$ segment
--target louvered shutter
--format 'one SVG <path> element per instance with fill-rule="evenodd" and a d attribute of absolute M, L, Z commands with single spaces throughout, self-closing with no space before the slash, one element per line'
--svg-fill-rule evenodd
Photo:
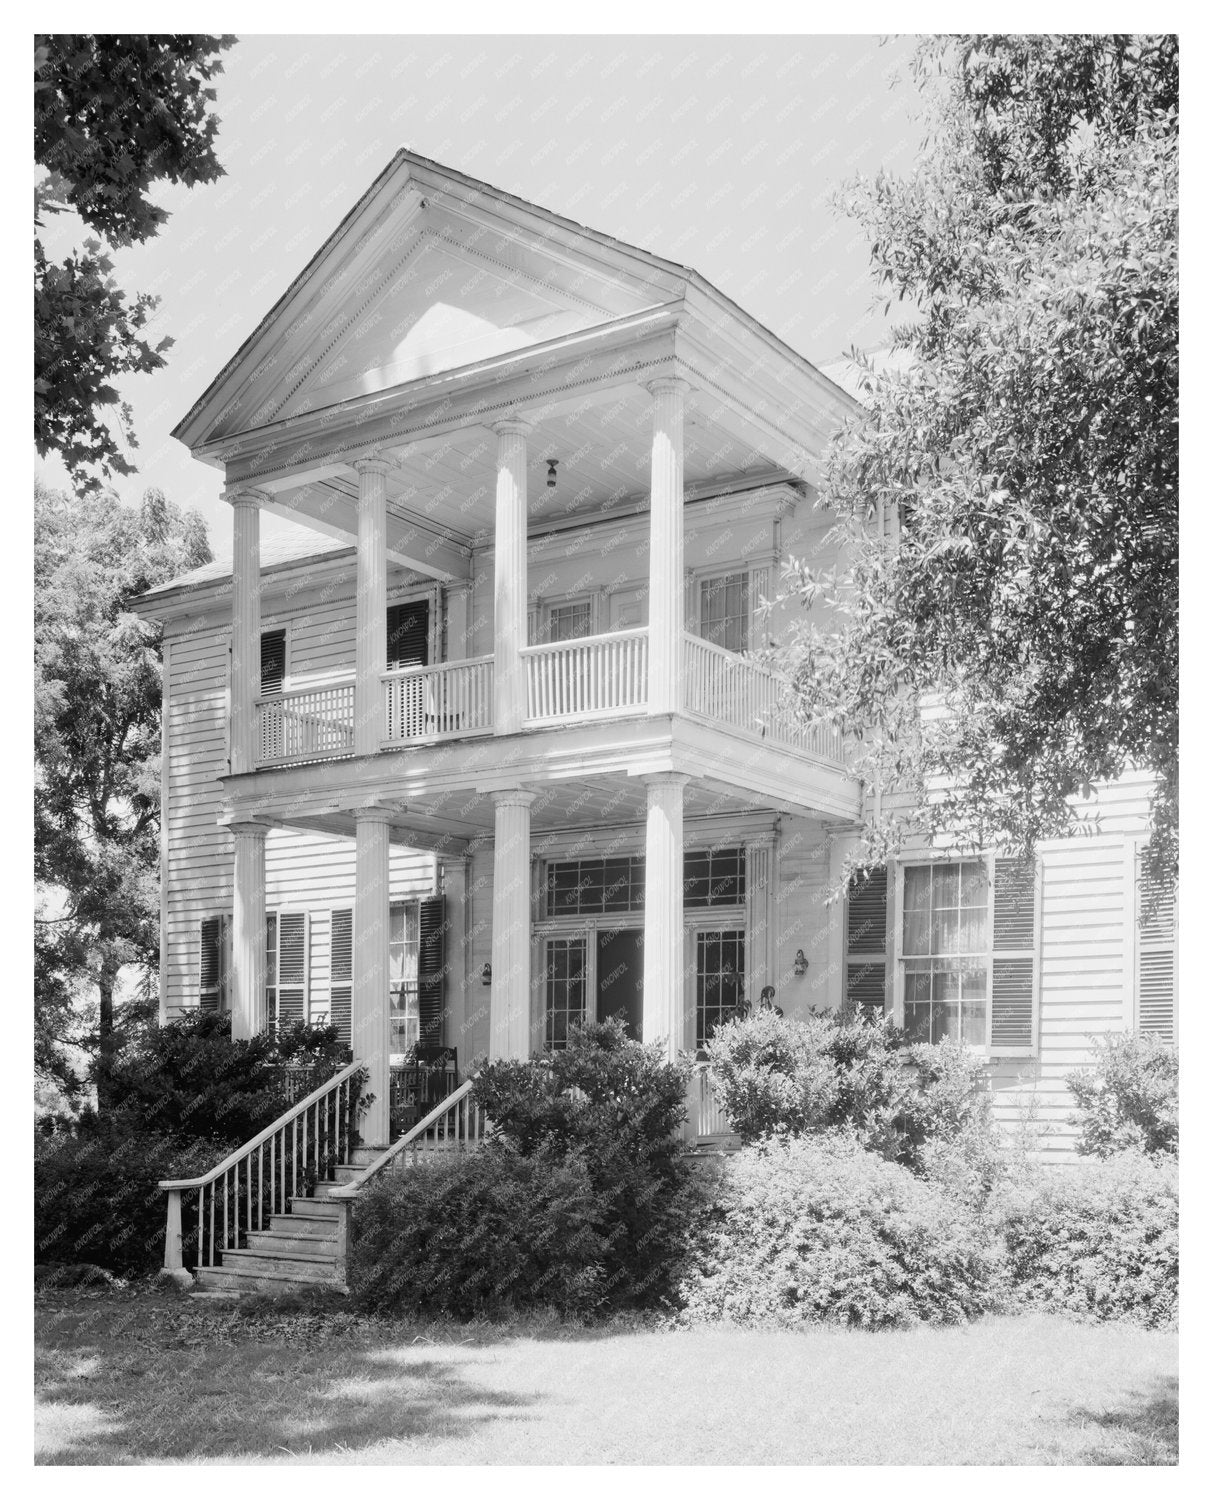
<path fill-rule="evenodd" d="M 200 931 L 200 963 L 199 1006 L 202 1011 L 217 1013 L 226 1010 L 225 917 L 215 916 L 202 920 Z"/>
<path fill-rule="evenodd" d="M 1164 885 L 1143 870 L 1140 851 L 1136 857 L 1136 881 L 1137 959 L 1136 964 L 1137 1026 L 1140 1031 L 1152 1033 L 1167 1043 L 1175 1042 L 1176 946 L 1175 903 L 1173 888 Z"/>
<path fill-rule="evenodd" d="M 352 1045 L 353 919 L 353 909 L 334 909 L 331 914 L 331 944 L 330 1023 L 336 1027 L 342 1041 L 348 1046 Z"/>
<path fill-rule="evenodd" d="M 441 1044 L 445 993 L 445 930 L 444 899 L 441 895 L 422 899 L 419 904 L 418 984 L 419 1045 L 430 1046 Z"/>
<path fill-rule="evenodd" d="M 286 633 L 284 629 L 262 632 L 260 639 L 260 673 L 261 697 L 267 697 L 281 693 L 286 673 Z"/>
<path fill-rule="evenodd" d="M 1031 1056 L 1036 1049 L 1037 937 L 1037 875 L 1034 861 L 997 857 L 993 861 L 993 919 L 991 981 L 990 1053 L 1001 1056 Z"/>
<path fill-rule="evenodd" d="M 387 665 L 389 669 L 428 664 L 429 640 L 429 599 L 419 599 L 389 607 L 387 611 Z"/>
<path fill-rule="evenodd" d="M 875 1018 L 883 1015 L 886 1001 L 888 880 L 887 867 L 878 867 L 864 875 L 852 877 L 848 890 L 846 906 L 846 939 L 847 953 L 844 996 L 847 1002 Z"/>
<path fill-rule="evenodd" d="M 278 913 L 277 1011 L 276 1020 L 279 1028 L 304 1019 L 306 1011 L 307 987 L 307 914 L 298 912 Z"/>

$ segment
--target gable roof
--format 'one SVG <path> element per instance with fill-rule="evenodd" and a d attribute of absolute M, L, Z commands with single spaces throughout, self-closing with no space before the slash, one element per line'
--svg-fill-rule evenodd
<path fill-rule="evenodd" d="M 173 431 L 195 452 L 230 438 L 499 356 L 520 352 L 657 309 L 684 304 L 689 287 L 746 330 L 832 393 L 827 400 L 847 397 L 807 361 L 692 270 L 409 151 L 399 150 Z"/>

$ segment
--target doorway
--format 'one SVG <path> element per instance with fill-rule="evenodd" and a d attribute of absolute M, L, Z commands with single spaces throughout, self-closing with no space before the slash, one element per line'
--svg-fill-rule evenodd
<path fill-rule="evenodd" d="M 625 1020 L 630 1038 L 637 1041 L 643 1041 L 642 1026 L 643 930 L 630 928 L 604 929 L 597 933 L 597 1015 L 600 1021 L 617 1014 Z"/>

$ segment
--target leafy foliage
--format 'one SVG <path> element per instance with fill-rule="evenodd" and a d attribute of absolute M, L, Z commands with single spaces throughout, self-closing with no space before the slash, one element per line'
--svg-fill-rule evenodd
<path fill-rule="evenodd" d="M 586 1166 L 576 1154 L 562 1157 L 549 1147 L 525 1155 L 500 1138 L 476 1152 L 419 1161 L 406 1169 L 383 1175 L 360 1196 L 356 1209 L 348 1275 L 352 1293 L 360 1306 L 401 1316 L 492 1316 L 544 1306 L 568 1315 L 589 1313 L 601 1297 L 603 1242 L 596 1228 L 598 1211 Z"/>
<path fill-rule="evenodd" d="M 594 1192 L 598 1229 L 606 1244 L 599 1295 L 608 1304 L 640 1304 L 661 1299 L 684 1228 L 682 1196 L 687 1172 L 676 1130 L 683 1119 L 687 1069 L 666 1062 L 657 1048 L 630 1041 L 623 1021 L 615 1019 L 570 1030 L 567 1049 L 527 1061 L 497 1061 L 484 1066 L 474 1082 L 473 1095 L 498 1133 L 524 1156 L 546 1151 L 559 1160 L 583 1160 Z"/>
<path fill-rule="evenodd" d="M 1081 1128 L 1077 1148 L 1081 1155 L 1106 1157 L 1125 1150 L 1137 1150 L 1149 1155 L 1175 1155 L 1178 1151 L 1178 1058 L 1176 1050 L 1149 1034 L 1121 1033 L 1092 1038 L 1096 1059 L 1093 1069 L 1068 1073 L 1066 1082 L 1078 1105 L 1078 1113 L 1069 1121 Z"/>
<path fill-rule="evenodd" d="M 715 1181 L 706 1187 L 679 1287 L 686 1319 L 791 1324 L 823 1320 L 867 1329 L 965 1321 L 992 1308 L 998 1291 L 997 1256 L 972 1214 L 931 1184 L 863 1149 L 858 1139 L 841 1131 L 747 1147 L 722 1161 Z"/>
<path fill-rule="evenodd" d="M 213 151 L 219 120 L 209 111 L 216 92 L 206 85 L 223 69 L 219 56 L 235 39 L 202 35 L 136 35 L 51 34 L 34 37 L 34 162 L 46 172 L 35 188 L 35 229 L 42 229 L 47 215 L 72 209 L 88 228 L 116 247 L 147 240 L 169 217 L 147 194 L 160 181 L 191 185 L 214 181 L 224 172 Z M 116 404 L 122 439 L 135 447 L 129 407 L 118 403 L 117 380 L 127 373 L 148 373 L 162 366 L 171 338 L 151 346 L 142 333 L 160 299 L 141 293 L 130 303 L 111 275 L 112 263 L 100 240 L 92 237 L 60 263 L 49 261 L 38 233 L 34 241 L 35 301 L 35 442 L 39 454 L 58 453 L 81 488 L 97 488 L 96 469 L 104 476 L 134 472 L 102 415 Z"/>
<path fill-rule="evenodd" d="M 36 1261 L 94 1265 L 116 1272 L 149 1272 L 162 1263 L 166 1220 L 165 1197 L 157 1182 L 175 1177 L 196 1175 L 216 1164 L 215 1145 L 207 1140 L 185 1143 L 172 1135 L 111 1125 L 77 1135 L 35 1136 L 34 1253 Z"/>
<path fill-rule="evenodd" d="M 281 1066 L 311 1067 L 315 1073 L 315 1086 L 345 1066 L 348 1055 L 335 1027 L 311 1027 L 299 1022 L 278 1036 L 266 1032 L 247 1040 L 233 1040 L 229 1015 L 197 1011 L 162 1026 L 152 1025 L 136 1033 L 113 1055 L 99 1058 L 95 1066 L 99 1093 L 108 1100 L 110 1110 L 133 1128 L 187 1140 L 201 1137 L 230 1147 L 243 1144 L 286 1110 L 288 1102 Z"/>
<path fill-rule="evenodd" d="M 775 1136 L 800 1136 L 844 1127 L 856 1133 L 867 1148 L 922 1173 L 932 1147 L 949 1141 L 985 1180 L 997 1172 L 997 1154 L 979 1060 L 957 1042 L 905 1045 L 904 1035 L 886 1019 L 876 1022 L 850 1011 L 831 1011 L 791 1020 L 766 1011 L 718 1026 L 707 1046 L 710 1074 L 722 1105 L 743 1141 L 751 1143 Z"/>
<path fill-rule="evenodd" d="M 1005 1246 L 1007 1270 L 1012 1286 L 1028 1303 L 1094 1320 L 1121 1319 L 1153 1327 L 1173 1322 L 1178 1300 L 1178 1180 L 1175 1164 L 1164 1156 L 1152 1160 L 1132 1150 L 1108 1158 L 1040 1171 L 1032 1182 L 1004 1189 L 993 1220 Z"/>
<path fill-rule="evenodd" d="M 879 863 L 924 831 L 958 844 L 1024 850 L 1071 827 L 1074 799 L 1134 766 L 1157 774 L 1151 863 L 1161 872 L 1173 866 L 1177 787 L 1178 480 L 1177 49 L 1175 37 L 1076 36 L 966 36 L 924 40 L 917 61 L 928 139 L 912 177 L 857 182 L 845 202 L 868 233 L 877 280 L 910 310 L 884 369 L 863 360 L 866 409 L 829 454 L 823 496 L 842 518 L 836 536 L 851 560 L 838 579 L 797 562 L 785 578 L 785 593 L 807 607 L 784 651 L 806 712 L 861 739 L 857 771 L 885 793 L 853 857 L 857 866 Z"/>

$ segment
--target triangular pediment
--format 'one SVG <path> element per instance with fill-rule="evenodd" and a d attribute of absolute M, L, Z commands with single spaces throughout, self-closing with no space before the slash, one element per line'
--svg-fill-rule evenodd
<path fill-rule="evenodd" d="M 646 309 L 679 295 L 679 269 L 403 152 L 392 162 L 175 432 L 193 448 L 542 345 Z"/>

